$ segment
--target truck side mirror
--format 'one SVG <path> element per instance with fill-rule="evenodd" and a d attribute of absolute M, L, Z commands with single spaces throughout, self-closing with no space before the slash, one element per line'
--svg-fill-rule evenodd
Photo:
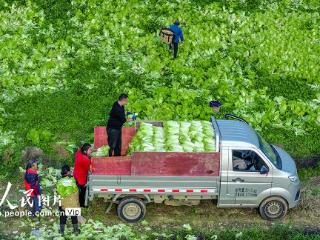
<path fill-rule="evenodd" d="M 263 165 L 260 170 L 260 174 L 267 174 L 269 171 L 269 169 L 265 166 Z"/>

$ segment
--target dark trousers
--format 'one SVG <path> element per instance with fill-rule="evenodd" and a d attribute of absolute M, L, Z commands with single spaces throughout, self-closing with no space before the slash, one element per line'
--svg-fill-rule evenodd
<path fill-rule="evenodd" d="M 79 193 L 79 199 L 80 207 L 85 207 L 85 198 L 87 187 L 84 185 L 78 185 Z"/>
<path fill-rule="evenodd" d="M 65 212 L 60 206 L 59 209 L 60 225 L 65 225 L 67 220 L 67 215 L 66 217 Z M 71 216 L 72 225 L 73 224 L 78 224 L 78 220 L 77 216 Z"/>
<path fill-rule="evenodd" d="M 109 152 L 109 156 L 112 156 L 113 151 L 114 152 L 114 156 L 121 156 L 121 151 L 122 137 L 122 133 L 121 129 L 115 129 L 109 128 L 108 131 L 108 143 L 110 148 Z"/>
<path fill-rule="evenodd" d="M 32 201 L 33 205 L 31 209 L 32 215 L 32 216 L 36 216 L 36 214 L 40 212 L 42 207 L 41 198 L 41 197 L 39 194 L 38 196 L 34 196 L 32 197 Z"/>
<path fill-rule="evenodd" d="M 173 47 L 173 57 L 176 58 L 177 58 L 178 50 L 178 44 L 180 43 L 174 43 L 173 41 L 173 43 L 169 45 L 169 49 L 172 50 Z"/>

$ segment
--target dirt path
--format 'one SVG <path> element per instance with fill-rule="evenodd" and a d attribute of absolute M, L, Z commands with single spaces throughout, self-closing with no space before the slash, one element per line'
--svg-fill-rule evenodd
<path fill-rule="evenodd" d="M 151 204 L 147 205 L 147 211 L 145 219 L 151 225 L 155 226 L 164 225 L 164 227 L 169 226 L 180 226 L 187 223 L 200 228 L 202 227 L 213 228 L 240 226 L 250 226 L 254 225 L 263 226 L 272 226 L 273 224 L 284 223 L 296 226 L 315 228 L 320 227 L 319 221 L 320 219 L 320 176 L 318 177 L 313 177 L 303 183 L 301 202 L 297 207 L 289 210 L 285 219 L 279 222 L 271 222 L 262 220 L 259 215 L 257 209 L 225 209 L 217 208 L 216 204 L 211 201 L 202 201 L 200 205 L 191 207 L 185 206 L 176 207 L 159 204 Z M 118 223 L 119 220 L 116 214 L 116 206 L 113 206 L 112 210 L 109 214 L 105 214 L 106 204 L 101 199 L 97 199 L 90 205 L 89 209 L 85 209 L 85 214 L 90 218 L 97 218 L 108 224 Z"/>
<path fill-rule="evenodd" d="M 319 223 L 320 217 L 320 177 L 313 177 L 306 181 L 303 185 L 301 202 L 298 207 L 289 210 L 287 217 L 283 221 L 273 222 L 265 221 L 261 219 L 256 209 L 223 209 L 219 208 L 211 201 L 203 201 L 200 205 L 190 207 L 184 206 L 176 207 L 159 204 L 151 204 L 147 205 L 147 211 L 145 220 L 149 223 L 150 227 L 167 229 L 170 228 L 178 228 L 185 224 L 189 224 L 195 229 L 226 229 L 235 228 L 239 229 L 251 227 L 260 227 L 264 228 L 283 223 L 288 224 L 294 227 L 302 229 L 309 233 L 320 233 L 320 227 Z M 116 214 L 116 206 L 113 207 L 110 213 L 105 214 L 106 204 L 102 199 L 96 199 L 90 204 L 89 208 L 83 210 L 83 216 L 88 219 L 92 219 L 101 221 L 108 225 L 121 223 Z M 19 232 L 31 230 L 27 219 L 13 218 L 1 219 L 0 226 L 0 231 L 10 235 L 13 231 L 18 230 Z M 47 218 L 43 219 L 42 224 L 51 224 L 58 222 L 58 218 Z M 10 224 L 10 228 L 6 227 Z"/>

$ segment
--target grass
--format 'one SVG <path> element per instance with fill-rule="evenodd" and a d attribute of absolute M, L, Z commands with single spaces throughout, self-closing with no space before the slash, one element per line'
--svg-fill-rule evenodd
<path fill-rule="evenodd" d="M 263 76 L 263 75 L 259 77 L 264 81 L 256 81 L 255 84 L 256 87 L 259 88 L 267 87 L 267 91 L 268 95 L 274 97 L 281 96 L 285 96 L 289 100 L 295 100 L 300 99 L 306 101 L 306 100 L 315 99 L 317 94 L 317 90 L 313 89 L 305 83 L 307 83 L 306 79 L 299 79 L 290 77 L 278 76 L 275 77 L 271 76 Z"/>
<path fill-rule="evenodd" d="M 294 209 L 290 209 L 286 218 L 282 221 L 271 222 L 262 220 L 259 215 L 256 209 L 228 209 L 218 208 L 214 202 L 208 200 L 202 201 L 200 205 L 189 207 L 181 206 L 179 207 L 167 206 L 160 204 L 148 204 L 145 220 L 153 232 L 172 234 L 180 237 L 180 239 L 187 234 L 193 234 L 197 236 L 206 237 L 215 234 L 222 237 L 220 239 L 234 239 L 236 233 L 242 232 L 243 239 L 255 239 L 257 238 L 266 239 L 269 235 L 270 239 L 284 239 L 279 237 L 281 236 L 285 239 L 294 239 L 293 236 L 297 239 L 308 239 L 312 237 L 317 238 L 320 231 L 318 224 L 318 220 L 320 213 L 318 207 L 320 203 L 320 193 L 318 190 L 320 186 L 320 178 L 315 171 L 313 176 L 309 175 L 303 179 L 302 199 L 300 204 Z M 100 221 L 109 226 L 122 223 L 116 213 L 116 206 L 114 205 L 110 213 L 106 214 L 105 212 L 107 205 L 102 199 L 94 199 L 87 209 L 83 209 L 82 214 L 87 219 L 92 219 Z M 2 220 L 0 226 L 0 231 L 9 234 L 16 228 L 20 232 L 29 232 L 33 222 L 24 218 L 10 218 L 5 220 L 6 226 Z M 49 226 L 58 221 L 57 217 L 47 218 L 41 220 L 42 225 Z M 191 232 L 187 232 L 181 227 L 185 224 L 190 224 L 193 230 Z M 133 224 L 132 227 L 138 231 L 144 231 L 141 224 Z M 14 189 L 19 188 L 19 182 L 17 180 Z M 8 222 L 12 227 L 10 229 L 6 228 Z M 2 184 L 1 192 L 4 191 L 4 184 Z"/>
<path fill-rule="evenodd" d="M 156 226 L 154 220 L 148 221 L 151 219 L 138 224 L 130 224 L 129 227 L 133 229 L 137 236 L 143 232 L 144 236 L 150 236 L 146 239 L 187 239 L 187 236 L 196 236 L 196 239 L 291 239 L 320 239 L 320 229 L 316 227 L 312 227 L 301 224 L 300 225 L 289 223 L 277 222 L 273 223 L 265 222 L 242 222 L 243 219 L 241 214 L 236 211 L 230 215 L 235 215 L 237 212 L 236 218 L 241 217 L 236 221 L 231 221 L 227 224 L 220 219 L 224 218 L 216 213 L 213 214 L 218 215 L 216 221 L 212 222 L 210 218 L 205 214 L 200 216 L 202 224 L 197 224 L 194 222 L 188 222 L 190 229 L 183 227 L 184 224 L 189 220 L 188 218 L 181 222 L 169 221 L 163 218 Z M 18 235 L 22 232 L 30 232 L 30 228 L 36 226 L 45 226 L 51 229 L 53 222 L 57 222 L 57 218 L 51 218 L 36 224 L 35 222 L 31 221 L 11 219 L 5 221 L 18 230 Z M 120 223 L 119 220 L 112 220 L 113 216 L 108 215 L 101 219 L 95 216 L 95 220 L 102 221 L 108 226 Z M 5 224 L 0 223 L 0 231 L 3 235 L 2 239 L 12 239 L 12 230 L 5 228 Z M 78 239 L 73 236 L 68 234 L 65 239 Z M 175 213 L 170 217 L 172 218 L 177 217 Z M 69 221 L 67 227 L 67 228 L 71 228 Z M 181 214 L 184 211 L 178 210 Z M 252 215 L 247 214 L 247 218 Z M 184 215 L 180 214 L 182 219 Z M 206 221 L 202 221 L 205 217 Z M 173 210 L 169 208 L 168 211 Z M 109 219 L 106 221 L 107 216 Z"/>
<path fill-rule="evenodd" d="M 11 42 L 15 53 L 5 57 L 12 61 L 11 56 L 20 56 L 20 50 L 29 52 L 25 57 L 33 62 L 35 69 L 26 68 L 21 85 L 33 85 L 27 79 L 40 71 L 42 64 L 40 60 L 32 60 L 33 51 L 43 45 L 45 58 L 49 54 L 53 59 L 62 57 L 66 64 L 54 75 L 50 75 L 50 68 L 61 61 L 47 63 L 48 78 L 41 80 L 39 85 L 54 87 L 58 84 L 56 80 L 63 79 L 65 86 L 53 93 L 49 91 L 34 93 L 30 97 L 19 93 L 15 101 L 2 104 L 6 114 L 0 118 L 0 124 L 5 131 L 14 131 L 15 146 L 8 146 L 7 152 L 1 156 L 5 160 L 0 170 L 13 176 L 18 166 L 25 165 L 21 160 L 21 152 L 27 146 L 36 145 L 43 149 L 50 165 L 59 166 L 65 161 L 72 162 L 72 156 L 61 155 L 56 147 L 56 143 L 62 141 L 80 143 L 93 141 L 93 128 L 97 125 L 105 125 L 107 113 L 120 90 L 129 89 L 138 95 L 130 97 L 141 106 L 141 116 L 155 113 L 159 118 L 167 116 L 187 118 L 203 116 L 201 112 L 207 112 L 203 108 L 209 94 L 225 102 L 224 109 L 231 112 L 248 107 L 243 104 L 237 103 L 238 95 L 267 87 L 267 98 L 283 96 L 289 101 L 300 99 L 307 102 L 316 97 L 317 92 L 305 84 L 316 82 L 313 75 L 301 67 L 292 72 L 286 68 L 289 63 L 302 64 L 306 60 L 315 70 L 319 66 L 313 60 L 314 55 L 294 50 L 312 50 L 317 47 L 312 38 L 318 20 L 311 15 L 304 15 L 305 11 L 315 9 L 319 5 L 317 1 L 310 1 L 302 3 L 279 1 L 277 12 L 270 9 L 273 5 L 268 1 L 194 1 L 182 4 L 162 2 L 156 4 L 152 1 L 137 8 L 110 6 L 105 2 L 88 2 L 84 4 L 73 4 L 69 1 L 36 0 L 30 7 L 30 16 L 42 11 L 45 17 L 32 19 L 36 27 L 30 26 L 24 30 L 28 33 L 26 49 L 15 42 Z M 316 156 L 320 147 L 320 141 L 318 134 L 320 126 L 313 126 L 302 136 L 297 136 L 289 130 L 273 128 L 271 120 L 270 128 L 265 129 L 263 135 L 269 142 L 281 145 L 295 158 L 301 161 Z M 158 41 L 156 32 L 172 18 L 171 10 L 180 15 L 187 40 L 182 46 L 177 61 L 172 62 L 166 47 Z M 134 33 L 128 23 L 125 29 L 118 24 L 118 14 L 120 19 L 132 14 L 134 18 L 132 24 L 143 32 Z M 9 1 L 1 11 L 8 12 L 12 3 L 24 9 L 31 4 L 24 0 Z M 271 60 L 264 54 L 288 42 L 291 48 L 282 48 L 275 52 Z M 253 114 L 268 111 L 262 99 L 260 104 L 252 110 Z M 205 91 L 194 97 L 189 91 L 198 89 Z M 201 55 L 210 48 L 213 51 L 209 58 Z M 60 45 L 73 47 L 67 51 L 60 52 Z M 108 39 L 112 39 L 112 49 L 108 44 L 104 35 L 108 31 Z M 0 89 L 9 90 L 16 87 L 14 82 L 10 88 L 2 84 Z M 105 22 L 104 17 L 112 12 L 117 13 Z M 140 63 L 145 72 L 134 71 Z M 301 40 L 305 40 L 308 47 L 300 48 Z M 278 66 L 271 66 L 271 70 L 265 69 L 272 63 L 279 63 Z M 54 30 L 54 34 L 47 31 L 50 24 Z M 283 62 L 283 57 L 288 53 L 288 62 Z M 215 37 L 211 38 L 207 33 L 210 29 Z M 150 73 L 157 73 L 161 77 L 155 78 Z M 76 18 L 79 26 L 69 19 Z M 193 58 L 195 62 L 190 65 L 186 64 Z M 248 56 L 247 49 L 253 49 Z M 197 47 L 192 45 L 199 40 Z M 207 28 L 210 21 L 212 28 Z M 14 51 L 8 47 L 7 52 Z M 289 31 L 281 31 L 284 27 Z M 9 64 L 12 69 L 16 65 Z M 161 92 L 160 86 L 166 91 Z M 306 8 L 296 8 L 301 5 Z M 178 86 L 179 92 L 173 86 Z M 206 10 L 213 11 L 206 14 Z M 20 65 L 18 59 L 15 64 Z M 18 31 L 14 36 L 23 31 Z"/>
<path fill-rule="evenodd" d="M 189 223 L 194 227 L 200 229 L 227 229 L 231 228 L 244 229 L 252 227 L 262 228 L 284 224 L 302 228 L 318 228 L 318 220 L 320 213 L 318 207 L 320 203 L 320 194 L 318 190 L 320 187 L 320 176 L 314 176 L 303 179 L 302 197 L 301 202 L 296 208 L 290 209 L 286 218 L 282 221 L 274 222 L 270 222 L 262 220 L 256 209 L 228 209 L 218 208 L 214 202 L 208 200 L 202 201 L 200 205 L 189 207 L 183 206 L 177 207 L 169 206 L 165 206 L 161 204 L 148 204 L 145 220 L 153 227 L 162 226 L 163 229 L 182 226 L 184 224 Z M 107 205 L 102 199 L 95 199 L 85 211 L 85 217 L 97 219 L 108 225 L 120 223 L 116 213 L 116 206 L 114 205 L 110 213 L 106 214 L 105 212 Z"/>
<path fill-rule="evenodd" d="M 93 128 L 98 125 L 104 125 L 109 110 L 119 93 L 119 89 L 138 89 L 143 93 L 131 97 L 140 101 L 159 101 L 150 105 L 151 111 L 161 112 L 161 108 L 180 105 L 179 94 L 163 93 L 163 99 L 154 86 L 162 86 L 174 93 L 173 86 L 177 85 L 186 93 L 191 89 L 207 90 L 214 96 L 226 102 L 225 109 L 231 112 L 235 109 L 231 97 L 236 101 L 241 91 L 248 92 L 252 90 L 267 88 L 266 94 L 271 99 L 278 96 L 284 96 L 286 100 L 298 103 L 298 99 L 307 102 L 315 98 L 318 92 L 310 87 L 306 83 L 316 83 L 313 72 L 303 67 L 295 68 L 294 72 L 285 68 L 291 63 L 308 63 L 313 70 L 318 69 L 315 59 L 318 44 L 310 38 L 318 36 L 313 34 L 317 29 L 319 17 L 309 14 L 319 12 L 318 1 L 312 0 L 300 4 L 296 1 L 280 1 L 277 10 L 267 8 L 274 6 L 273 1 L 236 0 L 224 1 L 194 1 L 170 8 L 163 0 L 163 6 L 152 1 L 141 10 L 133 9 L 125 10 L 118 7 L 122 15 L 119 19 L 110 17 L 107 23 L 103 18 L 104 14 L 110 14 L 119 10 L 98 7 L 103 3 L 91 1 L 88 5 L 72 6 L 70 1 L 35 0 L 37 7 L 31 11 L 30 16 L 42 9 L 45 15 L 42 25 L 34 19 L 36 27 L 25 28 L 29 34 L 26 49 L 17 43 L 11 42 L 13 47 L 5 50 L 10 53 L 6 58 L 16 60 L 13 64 L 9 64 L 12 71 L 20 64 L 20 51 L 30 51 L 26 56 L 35 65 L 34 69 L 27 69 L 21 81 L 14 82 L 12 86 L 34 84 L 28 78 L 40 73 L 44 64 L 39 60 L 31 60 L 32 52 L 42 44 L 45 50 L 42 57 L 62 55 L 67 64 L 57 75 L 49 75 L 51 67 L 44 68 L 49 74 L 40 84 L 44 85 L 51 81 L 54 87 L 57 79 L 63 78 L 66 82 L 64 87 L 54 92 L 38 92 L 28 96 L 21 95 L 14 101 L 1 104 L 5 111 L 5 116 L 1 116 L 0 124 L 4 131 L 15 131 L 15 144 L 7 147 L 1 156 L 0 180 L 14 180 L 18 186 L 21 177 L 17 173 L 19 167 L 26 164 L 21 160 L 22 152 L 27 146 L 36 145 L 45 151 L 45 165 L 59 167 L 64 162 L 73 163 L 73 156 L 63 153 L 63 145 L 57 146 L 58 142 L 77 143 L 93 141 Z M 289 228 L 272 228 L 273 224 L 261 220 L 255 210 L 239 209 L 220 209 L 208 201 L 196 207 L 172 207 L 153 204 L 149 205 L 146 219 L 153 228 L 163 227 L 159 231 L 178 229 L 185 223 L 190 223 L 200 235 L 208 236 L 210 229 L 221 230 L 223 239 L 234 239 L 234 228 L 244 229 L 243 238 L 280 239 L 309 238 Z M 297 161 L 299 166 L 312 166 L 313 168 L 299 169 L 299 174 L 304 182 L 303 200 L 300 206 L 290 211 L 284 223 L 296 226 L 310 226 L 317 225 L 319 220 L 319 169 L 320 126 L 315 124 L 303 136 L 296 136 L 293 131 L 276 128 L 271 125 L 262 134 L 268 141 L 283 146 Z M 170 56 L 161 44 L 155 41 L 155 33 L 165 22 L 172 18 L 170 11 L 174 11 L 185 23 L 186 43 L 181 47 L 178 60 L 174 62 L 168 60 Z M 105 204 L 97 199 L 85 213 L 87 217 L 100 220 L 109 225 L 120 223 L 114 211 L 109 215 L 104 214 Z M 123 37 L 119 38 L 118 20 L 129 15 L 136 17 L 136 25 L 146 32 L 137 38 L 127 27 Z M 111 50 L 106 42 L 97 40 L 105 28 L 110 31 L 110 37 L 114 41 Z M 206 25 L 211 21 L 215 26 L 211 32 L 220 39 L 216 46 L 210 46 L 215 42 L 208 38 Z M 239 17 L 243 14 L 250 17 L 240 21 L 242 27 L 248 24 L 247 31 L 242 31 L 238 23 L 230 23 L 234 16 Z M 60 43 L 74 46 L 74 50 L 64 56 L 59 50 Z M 79 22 L 87 24 L 87 28 L 78 28 L 68 20 L 77 15 Z M 202 15 L 204 11 L 198 13 L 197 10 L 200 6 L 204 8 L 209 7 L 215 10 L 217 14 Z M 233 84 L 242 86 L 232 96 L 228 89 L 233 87 L 223 79 L 233 80 Z M 140 74 L 131 70 L 142 62 L 147 74 Z M 215 53 L 209 58 L 201 55 L 210 47 L 215 48 Z M 205 101 L 200 94 L 190 105 L 199 106 Z M 11 2 L 24 8 L 26 0 L 16 0 Z M 55 29 L 54 34 L 46 35 L 49 24 Z M 150 71 L 161 74 L 159 79 L 150 77 Z M 264 53 L 276 49 L 272 58 L 266 57 Z M 194 64 L 189 66 L 184 64 L 195 56 Z M 190 43 L 198 40 L 202 40 L 195 49 Z M 289 52 L 289 61 L 282 62 L 283 56 Z M 18 227 L 21 221 L 14 219 L 11 224 Z M 311 48 L 313 55 L 299 51 Z M 263 107 L 252 111 L 259 113 L 268 109 Z M 109 73 L 119 68 L 119 76 Z M 12 3 L 0 10 L 9 11 Z M 245 87 L 244 80 L 249 80 L 253 83 Z M 253 49 L 249 56 L 245 58 L 247 49 Z M 181 236 L 186 233 L 177 230 L 177 235 Z M 188 110 L 185 116 L 194 116 Z M 1 83 L 0 88 L 6 90 L 6 86 Z M 279 66 L 271 66 L 271 70 L 266 69 L 274 63 Z M 6 224 L 0 230 L 6 231 Z M 59 61 L 47 64 L 59 64 Z M 195 35 L 193 30 L 200 30 Z M 100 15 L 93 20 L 95 14 Z M 198 14 L 195 19 L 193 12 Z M 271 231 L 265 230 L 267 226 Z M 158 94 L 158 98 L 152 98 Z"/>
<path fill-rule="evenodd" d="M 319 155 L 320 140 L 318 136 L 318 132 L 320 131 L 320 126 L 314 126 L 314 130 L 310 131 L 303 135 L 296 136 L 293 131 L 288 131 L 281 129 L 273 127 L 262 133 L 262 134 L 268 142 L 278 145 L 282 147 L 297 161 L 299 166 L 302 165 L 306 167 L 308 166 L 302 164 L 312 158 L 316 162 L 320 160 Z"/>
<path fill-rule="evenodd" d="M 18 140 L 13 148 L 14 152 L 8 158 L 8 163 L 12 163 L 10 170 L 16 169 L 20 164 L 25 165 L 21 161 L 21 150 L 28 146 L 36 145 L 45 151 L 46 158 L 50 159 L 49 163 L 56 167 L 60 166 L 62 161 L 73 160 L 70 154 L 67 160 L 64 155 L 60 156 L 55 147 L 56 143 L 61 141 L 79 144 L 83 142 L 93 142 L 93 132 L 94 126 L 106 124 L 106 117 L 111 105 L 116 98 L 116 93 L 109 93 L 112 86 L 104 81 L 96 83 L 94 88 L 88 89 L 84 86 L 72 86 L 67 90 L 59 91 L 51 94 L 45 93 L 38 93 L 31 96 L 20 98 L 13 103 L 8 103 L 6 106 L 8 117 L 6 120 L 6 129 L 10 129 L 16 132 L 16 136 Z M 41 139 L 36 143 L 36 138 L 29 135 L 33 129 L 41 135 L 48 132 L 50 137 Z"/>
<path fill-rule="evenodd" d="M 105 125 L 108 112 L 118 93 L 110 92 L 113 86 L 111 81 L 106 82 L 105 79 L 98 80 L 93 88 L 88 89 L 85 84 L 80 85 L 71 85 L 67 90 L 63 90 L 53 93 L 38 93 L 31 96 L 20 97 L 17 101 L 10 103 L 6 103 L 5 107 L 7 111 L 6 125 L 6 129 L 15 131 L 17 139 L 21 139 L 17 143 L 11 158 L 19 162 L 11 167 L 13 169 L 22 162 L 19 159 L 21 155 L 21 150 L 26 146 L 35 145 L 32 138 L 28 137 L 30 130 L 34 129 L 40 133 L 45 132 L 49 132 L 52 136 L 47 139 L 41 139 L 37 145 L 44 150 L 45 155 L 49 158 L 54 160 L 49 162 L 55 166 L 59 166 L 59 162 L 67 160 L 60 156 L 56 151 L 54 147 L 55 143 L 61 141 L 72 142 L 80 144 L 82 142 L 93 142 L 93 127 L 99 125 Z M 315 126 L 314 130 L 302 136 L 297 136 L 292 132 L 281 129 L 273 128 L 269 129 L 262 134 L 269 142 L 280 145 L 290 153 L 293 157 L 302 162 L 306 159 L 311 158 L 317 155 L 320 144 L 320 140 L 318 134 L 320 127 Z"/>
<path fill-rule="evenodd" d="M 316 218 L 311 217 L 307 222 L 299 219 L 274 222 L 263 221 L 257 217 L 256 211 L 252 210 L 224 209 L 218 209 L 210 201 L 205 201 L 200 206 L 187 208 L 183 207 L 173 207 L 157 205 L 149 205 L 147 218 L 143 222 L 136 224 L 128 224 L 137 233 L 137 237 L 142 232 L 150 237 L 147 239 L 155 239 L 160 236 L 158 239 L 185 239 L 189 235 L 197 236 L 197 239 L 211 239 L 211 237 L 216 235 L 220 239 L 302 239 L 320 239 L 320 230 Z M 46 228 L 51 228 L 53 223 L 58 222 L 58 218 L 48 218 L 42 219 L 37 224 L 34 220 L 15 218 L 10 218 L 0 223 L 0 233 L 2 233 L 2 239 L 12 239 L 13 236 L 22 232 L 30 233 L 30 229 L 36 226 L 46 226 Z M 121 223 L 114 213 L 104 214 L 105 209 L 101 201 L 97 201 L 95 207 L 83 210 L 84 216 L 88 219 L 94 217 L 95 220 L 102 222 L 108 226 Z M 67 235 L 65 239 L 77 239 L 71 235 Z M 190 230 L 184 227 L 186 223 L 190 225 Z M 68 222 L 67 228 L 71 228 L 70 222 Z M 9 223 L 12 227 L 9 229 L 6 227 Z M 12 234 L 14 228 L 18 233 Z M 171 236 L 162 238 L 161 236 Z M 310 224 L 312 220 L 314 224 Z"/>

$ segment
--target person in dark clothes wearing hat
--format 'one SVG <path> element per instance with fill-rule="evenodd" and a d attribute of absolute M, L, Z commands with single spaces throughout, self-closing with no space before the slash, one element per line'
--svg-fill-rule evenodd
<path fill-rule="evenodd" d="M 180 24 L 179 20 L 177 20 L 170 26 L 170 30 L 174 33 L 172 41 L 172 44 L 170 46 L 170 50 L 171 50 L 173 46 L 173 55 L 174 59 L 177 58 L 178 50 L 178 46 L 181 39 L 182 43 L 184 40 L 184 38 L 182 30 L 179 25 L 181 25 Z"/>
<path fill-rule="evenodd" d="M 111 110 L 109 114 L 109 119 L 107 125 L 108 143 L 110 148 L 109 152 L 109 156 L 121 156 L 121 147 L 122 141 L 121 137 L 122 133 L 122 127 L 124 123 L 128 121 L 132 121 L 131 119 L 127 119 L 124 106 L 128 103 L 128 95 L 126 94 L 121 94 L 118 99 L 113 105 Z"/>
<path fill-rule="evenodd" d="M 214 100 L 209 102 L 209 106 L 212 108 L 215 113 L 219 113 L 220 109 L 220 108 L 222 105 L 220 101 Z"/>

